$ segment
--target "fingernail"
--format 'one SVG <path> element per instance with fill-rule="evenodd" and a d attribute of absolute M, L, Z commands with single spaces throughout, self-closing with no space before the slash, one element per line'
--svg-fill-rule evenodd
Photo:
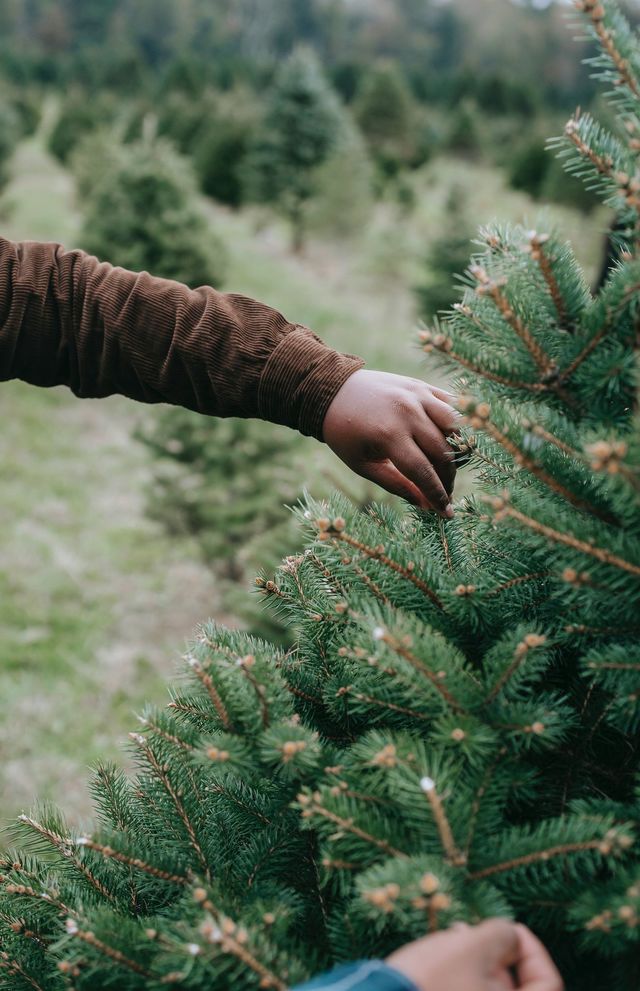
<path fill-rule="evenodd" d="M 443 516 L 451 520 L 454 516 L 454 511 L 453 507 L 450 502 L 443 511 Z"/>

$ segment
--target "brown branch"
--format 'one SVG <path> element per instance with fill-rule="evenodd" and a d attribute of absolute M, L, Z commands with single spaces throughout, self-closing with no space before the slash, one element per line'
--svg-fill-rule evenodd
<path fill-rule="evenodd" d="M 178 792 L 174 787 L 163 765 L 158 761 L 152 749 L 140 734 L 129 734 L 135 743 L 141 748 L 150 766 L 154 771 L 168 794 L 188 834 L 190 844 L 196 853 L 207 878 L 210 877 L 209 867 L 190 819 L 185 809 Z"/>
<path fill-rule="evenodd" d="M 113 902 L 117 901 L 115 895 L 106 888 L 93 874 L 86 864 L 81 860 L 72 854 L 73 840 L 62 836 L 48 829 L 33 819 L 25 815 L 20 815 L 19 821 L 28 825 L 51 843 L 63 857 L 69 861 L 85 878 L 96 891 L 103 897 Z"/>
<path fill-rule="evenodd" d="M 316 801 L 308 800 L 304 795 L 298 797 L 304 807 L 303 799 L 307 800 L 307 807 L 303 808 L 302 817 L 309 818 L 314 815 L 318 815 L 336 824 L 344 831 L 356 836 L 390 856 L 395 856 L 407 859 L 407 854 L 393 847 L 386 841 L 375 837 L 356 826 L 352 819 L 345 819 L 327 809 Z"/>
<path fill-rule="evenodd" d="M 352 563 L 352 567 L 355 572 L 378 599 L 385 604 L 389 605 L 391 601 L 382 591 L 376 583 L 368 576 L 364 570 L 354 563 Z"/>
<path fill-rule="evenodd" d="M 452 573 L 454 569 L 448 541 L 444 524 L 440 520 L 439 531 L 442 545 L 448 570 Z"/>
<path fill-rule="evenodd" d="M 600 0 L 579 0 L 579 6 L 590 18 L 601 44 L 615 65 L 621 79 L 636 98 L 640 98 L 640 90 L 637 82 L 630 69 L 629 64 L 616 47 L 613 34 L 604 24 L 605 10 Z"/>
<path fill-rule="evenodd" d="M 561 326 L 566 322 L 567 314 L 564 301 L 550 261 L 545 252 L 543 246 L 548 239 L 548 235 L 540 235 L 534 232 L 530 235 L 529 241 L 532 258 L 537 262 L 545 282 L 548 288 L 558 315 L 558 320 Z"/>
<path fill-rule="evenodd" d="M 546 639 L 536 634 L 528 634 L 523 640 L 519 642 L 515 649 L 513 658 L 510 664 L 502 673 L 493 687 L 484 700 L 484 705 L 491 703 L 510 679 L 524 662 L 530 650 L 543 645 Z"/>
<path fill-rule="evenodd" d="M 472 265 L 469 271 L 477 281 L 476 292 L 480 295 L 490 296 L 502 316 L 525 346 L 542 374 L 546 377 L 555 370 L 555 363 L 545 352 L 529 329 L 514 311 L 498 282 L 491 279 L 483 267 L 479 265 Z"/>
<path fill-rule="evenodd" d="M 165 730 L 149 718 L 144 718 L 141 723 L 146 729 L 178 747 L 188 752 L 195 752 L 196 748 L 192 745 Z"/>
<path fill-rule="evenodd" d="M 461 852 L 456 845 L 452 830 L 440 796 L 437 791 L 435 782 L 432 778 L 425 776 L 420 780 L 420 786 L 429 803 L 445 855 L 445 859 L 454 866 L 462 866 L 467 862 L 466 854 Z"/>
<path fill-rule="evenodd" d="M 224 729 L 229 732 L 234 732 L 234 728 L 226 708 L 210 674 L 205 670 L 200 662 L 194 656 L 188 656 L 188 663 L 198 679 L 202 683 L 205 688 L 222 724 Z"/>
<path fill-rule="evenodd" d="M 442 682 L 441 678 L 435 673 L 430 668 L 403 645 L 393 638 L 388 632 L 384 631 L 380 639 L 392 649 L 396 653 L 410 663 L 412 667 L 424 674 L 433 685 L 442 697 L 453 710 L 459 713 L 464 711 L 460 704 Z"/>
<path fill-rule="evenodd" d="M 554 857 L 590 850 L 597 850 L 601 848 L 602 840 L 594 840 L 557 846 L 499 863 L 469 874 L 469 880 L 478 880 L 502 872 L 525 866 L 541 861 L 547 861 Z"/>
<path fill-rule="evenodd" d="M 566 136 L 575 146 L 583 157 L 587 158 L 598 172 L 602 175 L 607 177 L 613 179 L 613 162 L 611 158 L 600 156 L 584 142 L 580 135 L 578 129 L 579 117 L 577 114 L 566 123 L 564 131 Z"/>
<path fill-rule="evenodd" d="M 153 979 L 154 975 L 148 971 L 135 961 L 129 958 L 120 951 L 97 938 L 93 932 L 79 929 L 74 922 L 67 926 L 68 933 L 88 945 L 92 947 L 114 962 L 137 974 L 149 979 Z"/>
<path fill-rule="evenodd" d="M 49 904 L 58 909 L 61 914 L 70 915 L 76 915 L 75 911 L 58 899 L 46 892 L 36 890 L 32 887 L 16 883 L 9 878 L 4 876 L 0 876 L 0 883 L 4 884 L 8 894 L 17 895 L 23 897 L 29 897 L 34 899 L 41 903 L 44 901 Z"/>
<path fill-rule="evenodd" d="M 615 522 L 612 517 L 578 496 L 562 485 L 533 459 L 520 450 L 516 443 L 507 436 L 486 417 L 482 423 L 482 429 L 492 437 L 503 449 L 509 453 L 517 464 L 525 468 L 556 494 L 563 498 L 576 508 L 609 523 Z"/>
<path fill-rule="evenodd" d="M 0 967 L 6 970 L 12 976 L 18 975 L 33 987 L 35 991 L 44 991 L 43 987 L 22 968 L 18 961 L 12 959 L 6 951 L 0 951 Z"/>
<path fill-rule="evenodd" d="M 225 935 L 221 942 L 221 948 L 225 951 L 233 955 L 261 978 L 260 983 L 260 987 L 266 989 L 272 988 L 276 991 L 288 991 L 288 986 L 267 968 L 243 945 L 240 942 L 229 935 Z"/>
<path fill-rule="evenodd" d="M 130 867 L 139 870 L 156 878 L 169 882 L 182 885 L 188 883 L 188 878 L 182 875 L 178 875 L 164 871 L 138 858 L 131 857 L 114 849 L 110 846 L 101 844 L 86 837 L 76 840 L 77 845 L 97 852 L 107 859 L 111 859 Z"/>
<path fill-rule="evenodd" d="M 618 636 L 630 634 L 636 634 L 640 633 L 640 627 L 630 627 L 626 628 L 617 626 L 613 627 L 593 627 L 583 624 L 573 624 L 564 627 L 564 631 L 568 633 L 596 635 L 614 635 Z"/>
<path fill-rule="evenodd" d="M 595 349 L 600 342 L 604 339 L 608 328 L 605 323 L 591 339 L 577 356 L 573 360 L 566 369 L 560 372 L 558 378 L 558 382 L 562 384 L 566 382 L 573 374 L 577 369 Z"/>
<path fill-rule="evenodd" d="M 491 597 L 511 588 L 527 582 L 549 577 L 553 572 L 544 571 L 543 572 L 531 573 L 511 579 L 485 593 L 487 597 Z"/>
<path fill-rule="evenodd" d="M 336 696 L 342 696 L 351 695 L 360 701 L 394 711 L 422 721 L 427 721 L 430 717 L 424 714 L 411 709 L 378 699 L 374 697 L 357 692 L 353 692 L 352 686 L 344 686 L 337 691 Z"/>
<path fill-rule="evenodd" d="M 376 560 L 410 582 L 423 593 L 440 609 L 444 608 L 443 603 L 435 592 L 420 578 L 411 571 L 389 557 L 381 546 L 374 548 L 352 537 L 343 530 L 330 529 L 325 531 L 321 530 L 319 535 L 322 540 L 322 534 L 326 533 L 327 537 L 347 544 L 371 559 Z"/>
<path fill-rule="evenodd" d="M 578 539 L 572 535 L 560 532 L 529 517 L 512 507 L 505 504 L 498 511 L 516 520 L 535 532 L 539 533 L 549 539 L 568 546 L 582 553 L 589 555 L 604 563 L 618 568 L 634 575 L 640 576 L 640 566 L 634 564 L 625 560 L 605 549 Z"/>
<path fill-rule="evenodd" d="M 434 348 L 474 374 L 478 376 L 514 389 L 538 393 L 551 391 L 548 383 L 536 382 L 515 381 L 497 373 L 491 372 L 473 363 L 473 362 L 452 350 L 450 339 L 445 338 L 443 343 L 438 344 L 436 339 L 424 345 L 423 350 L 428 353 Z"/>
<path fill-rule="evenodd" d="M 286 687 L 289 692 L 297 697 L 301 698 L 304 700 L 320 706 L 324 706 L 324 702 L 321 698 L 313 696 L 292 685 L 287 682 Z"/>

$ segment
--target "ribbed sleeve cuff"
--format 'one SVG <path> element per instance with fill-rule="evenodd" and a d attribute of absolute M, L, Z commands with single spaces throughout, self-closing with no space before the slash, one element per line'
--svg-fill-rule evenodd
<path fill-rule="evenodd" d="M 295 324 L 293 330 L 286 334 L 271 354 L 261 374 L 258 390 L 258 409 L 261 418 L 298 429 L 301 433 L 322 440 L 322 426 L 326 412 L 334 397 L 350 375 L 364 365 L 364 360 L 354 355 L 340 353 L 328 347 L 307 328 Z"/>

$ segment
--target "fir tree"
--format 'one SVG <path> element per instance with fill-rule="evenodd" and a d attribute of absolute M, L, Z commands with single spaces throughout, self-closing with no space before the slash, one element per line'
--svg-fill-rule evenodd
<path fill-rule="evenodd" d="M 12 106 L 7 103 L 0 102 L 0 193 L 8 182 L 10 177 L 10 164 L 19 134 L 18 121 Z"/>
<path fill-rule="evenodd" d="M 381 64 L 363 78 L 353 106 L 356 119 L 382 172 L 386 175 L 392 175 L 409 162 L 415 151 L 415 126 L 413 100 L 408 85 L 394 64 Z"/>
<path fill-rule="evenodd" d="M 614 3 L 582 0 L 580 6 L 602 48 L 595 67 L 610 82 L 626 129 L 614 138 L 586 116 L 571 119 L 562 143 L 569 167 L 594 181 L 624 220 L 622 256 L 598 295 L 593 297 L 569 247 L 556 236 L 494 226 L 468 270 L 466 295 L 443 324 L 422 333 L 422 346 L 460 374 L 466 423 L 459 443 L 483 474 L 484 495 L 460 506 L 453 522 L 381 508 L 359 515 L 342 499 L 301 509 L 310 543 L 262 588 L 296 628 L 296 647 L 286 652 L 208 623 L 200 629 L 186 656 L 189 680 L 175 689 L 167 710 L 148 710 L 132 740 L 141 770 L 131 783 L 113 767 L 99 768 L 94 784 L 100 825 L 81 836 L 50 810 L 20 819 L 21 850 L 6 858 L 0 873 L 0 980 L 7 989 L 217 989 L 286 988 L 335 960 L 386 953 L 404 941 L 462 919 L 514 914 L 534 927 L 556 953 L 570 991 L 633 991 L 640 982 L 640 656 L 640 428 L 637 373 L 639 260 L 636 116 L 640 99 L 640 48 Z"/>
<path fill-rule="evenodd" d="M 262 422 L 235 418 L 213 420 L 188 411 L 169 408 L 161 412 L 138 436 L 156 457 L 149 497 L 149 513 L 172 533 L 193 536 L 204 559 L 219 579 L 219 596 L 224 607 L 248 622 L 252 631 L 283 640 L 288 639 L 286 627 L 266 610 L 256 596 L 247 596 L 247 590 L 257 570 L 265 569 L 272 572 L 285 552 L 300 542 L 291 514 L 286 507 L 295 504 L 304 487 L 301 435 Z"/>
<path fill-rule="evenodd" d="M 426 280 L 415 289 L 421 318 L 429 322 L 440 312 L 450 307 L 460 296 L 460 289 L 456 287 L 455 278 L 465 267 L 469 257 L 471 238 L 470 232 L 466 229 L 465 212 L 465 192 L 459 185 L 454 185 L 451 189 L 447 200 L 442 235 L 436 238 L 430 246 L 426 259 Z"/>
<path fill-rule="evenodd" d="M 343 124 L 343 116 L 336 96 L 323 76 L 317 59 L 307 50 L 298 50 L 281 67 L 270 93 L 262 131 L 252 148 L 246 171 L 248 192 L 254 198 L 276 205 L 292 225 L 292 247 L 298 252 L 303 247 L 305 232 L 305 209 L 316 190 L 316 172 L 335 147 Z"/>
<path fill-rule="evenodd" d="M 120 145 L 111 133 L 89 138 L 79 151 L 75 162 L 84 214 L 82 246 L 100 257 L 131 270 L 147 270 L 157 276 L 175 279 L 194 287 L 206 284 L 216 286 L 221 282 L 225 265 L 224 249 L 202 214 L 196 196 L 194 181 L 187 161 L 179 157 L 168 143 L 160 139 L 145 138 L 127 145 Z"/>

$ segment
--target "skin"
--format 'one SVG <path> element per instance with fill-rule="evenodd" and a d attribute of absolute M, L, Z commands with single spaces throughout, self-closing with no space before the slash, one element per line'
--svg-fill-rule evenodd
<path fill-rule="evenodd" d="M 544 946 L 531 931 L 524 926 L 500 919 L 490 919 L 475 927 L 457 925 L 446 931 L 428 936 L 405 946 L 391 955 L 386 962 L 411 980 L 420 991 L 515 991 L 563 991 L 564 986 L 560 975 Z"/>
<path fill-rule="evenodd" d="M 451 405 L 452 395 L 420 380 L 385 372 L 362 369 L 352 374 L 337 393 L 327 411 L 323 424 L 323 440 L 353 471 L 424 510 L 433 509 L 446 519 L 453 516 L 451 497 L 455 476 L 454 453 L 446 438 L 455 431 L 460 416 Z"/>

